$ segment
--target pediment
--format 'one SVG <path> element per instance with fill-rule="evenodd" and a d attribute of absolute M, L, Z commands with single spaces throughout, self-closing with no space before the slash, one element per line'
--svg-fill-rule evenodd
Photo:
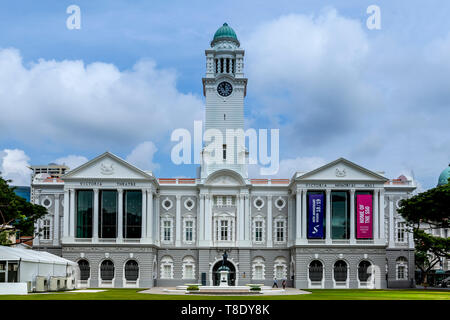
<path fill-rule="evenodd" d="M 340 158 L 330 163 L 297 177 L 297 180 L 327 180 L 358 181 L 363 181 L 384 182 L 388 180 L 388 179 L 379 174 L 362 167 L 343 158 Z"/>
<path fill-rule="evenodd" d="M 226 186 L 239 186 L 240 184 L 238 180 L 230 176 L 223 175 L 221 176 L 215 177 L 215 178 L 207 182 L 211 185 Z"/>
<path fill-rule="evenodd" d="M 70 171 L 62 177 L 63 180 L 82 179 L 125 179 L 152 180 L 155 178 L 118 157 L 106 151 L 105 153 Z"/>
<path fill-rule="evenodd" d="M 213 173 L 206 179 L 206 183 L 204 184 L 215 186 L 241 186 L 245 184 L 244 181 L 240 175 L 236 173 L 229 170 L 221 170 Z"/>

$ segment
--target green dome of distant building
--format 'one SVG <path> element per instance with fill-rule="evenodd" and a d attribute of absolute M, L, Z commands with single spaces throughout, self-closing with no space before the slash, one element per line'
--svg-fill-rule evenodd
<path fill-rule="evenodd" d="M 438 184 L 438 186 L 444 185 L 448 183 L 448 179 L 450 178 L 450 163 L 449 166 L 445 169 L 442 172 L 439 177 Z"/>
<path fill-rule="evenodd" d="M 235 41 L 239 46 L 239 42 L 236 35 L 235 31 L 226 23 L 224 23 L 215 33 L 212 41 L 211 44 L 212 45 L 216 42 L 222 40 L 228 40 Z"/>

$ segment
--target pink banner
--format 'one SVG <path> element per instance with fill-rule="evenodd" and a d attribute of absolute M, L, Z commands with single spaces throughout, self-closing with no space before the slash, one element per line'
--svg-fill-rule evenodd
<path fill-rule="evenodd" d="M 356 200 L 356 204 L 357 218 L 356 216 L 357 224 L 357 239 L 373 239 L 372 206 L 372 195 L 366 195 L 357 195 Z"/>

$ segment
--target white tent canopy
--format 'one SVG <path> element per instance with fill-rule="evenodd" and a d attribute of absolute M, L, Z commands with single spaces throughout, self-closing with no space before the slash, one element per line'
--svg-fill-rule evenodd
<path fill-rule="evenodd" d="M 60 257 L 44 251 L 36 251 L 28 249 L 3 246 L 0 246 L 0 261 L 21 261 L 41 263 L 45 263 L 63 265 L 70 265 L 77 266 L 77 263 Z"/>
<path fill-rule="evenodd" d="M 52 278 L 66 279 L 72 283 L 75 283 L 79 272 L 78 264 L 74 262 L 44 251 L 36 251 L 29 249 L 14 247 L 0 246 L 0 295 L 2 286 L 10 290 L 15 283 L 29 283 L 28 290 L 31 290 L 37 286 L 37 279 L 40 278 L 47 285 Z"/>

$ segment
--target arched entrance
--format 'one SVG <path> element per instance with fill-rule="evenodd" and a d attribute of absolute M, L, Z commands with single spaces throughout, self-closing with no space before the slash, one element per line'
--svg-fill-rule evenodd
<path fill-rule="evenodd" d="M 234 286 L 236 282 L 236 269 L 234 265 L 229 261 L 225 262 L 225 266 L 229 268 L 230 272 L 229 271 L 228 285 L 230 286 Z M 212 278 L 213 284 L 214 286 L 218 286 L 220 281 L 220 274 L 218 270 L 222 265 L 222 260 L 216 262 L 212 269 Z"/>

